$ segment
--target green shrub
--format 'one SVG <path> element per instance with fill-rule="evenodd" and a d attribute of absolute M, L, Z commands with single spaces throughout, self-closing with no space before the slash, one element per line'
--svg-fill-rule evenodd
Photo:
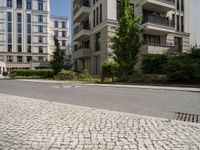
<path fill-rule="evenodd" d="M 82 70 L 82 71 L 78 73 L 78 79 L 81 80 L 87 80 L 91 78 L 91 77 L 86 69 Z"/>
<path fill-rule="evenodd" d="M 167 68 L 166 66 L 166 71 L 169 81 L 176 82 L 187 83 L 191 83 L 200 82 L 200 66 L 198 60 L 194 59 L 188 54 L 180 54 L 182 55 L 172 56 L 170 57 L 168 61 Z"/>
<path fill-rule="evenodd" d="M 112 61 L 108 62 L 104 62 L 102 66 L 102 72 L 104 77 L 114 77 L 118 76 L 118 72 L 119 66 L 115 61 Z"/>
<path fill-rule="evenodd" d="M 145 55 L 144 55 L 142 63 L 142 69 L 143 73 L 148 74 L 163 74 L 164 72 L 164 68 L 168 61 L 168 57 L 167 55 L 153 54 L 147 54 Z"/>
<path fill-rule="evenodd" d="M 72 80 L 76 79 L 76 73 L 75 72 L 70 70 L 66 70 L 62 69 L 58 74 L 58 75 L 55 76 L 56 79 L 63 80 Z"/>
<path fill-rule="evenodd" d="M 11 73 L 11 77 L 17 78 L 18 76 L 21 77 L 36 78 L 52 78 L 53 76 L 53 70 L 47 69 L 40 69 L 36 70 L 12 70 Z"/>

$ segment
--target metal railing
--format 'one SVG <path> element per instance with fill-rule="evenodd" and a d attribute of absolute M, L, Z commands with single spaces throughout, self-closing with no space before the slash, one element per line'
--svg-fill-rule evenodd
<path fill-rule="evenodd" d="M 90 3 L 89 0 L 84 0 L 80 2 L 73 10 L 73 15 L 74 15 L 79 11 L 82 6 L 89 7 L 90 7 Z"/>
<path fill-rule="evenodd" d="M 74 35 L 78 33 L 83 30 L 90 30 L 90 26 L 87 22 L 87 24 L 80 24 L 79 26 L 75 27 L 73 31 Z"/>
<path fill-rule="evenodd" d="M 150 23 L 159 25 L 168 27 L 175 28 L 175 21 L 170 19 L 166 17 L 158 16 L 160 15 L 149 14 L 145 14 L 143 17 L 142 23 L 144 24 L 145 23 Z"/>

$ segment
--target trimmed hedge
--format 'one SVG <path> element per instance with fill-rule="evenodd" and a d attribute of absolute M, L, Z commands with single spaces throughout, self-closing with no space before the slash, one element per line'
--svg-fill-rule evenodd
<path fill-rule="evenodd" d="M 76 73 L 75 72 L 70 70 L 66 70 L 62 69 L 58 74 L 59 75 L 54 76 L 55 79 L 64 80 L 72 80 L 76 79 Z"/>
<path fill-rule="evenodd" d="M 165 67 L 166 66 L 168 61 L 168 57 L 167 55 L 155 54 L 148 54 L 144 55 L 142 63 L 142 70 L 144 74 L 162 74 L 166 71 L 164 71 Z"/>
<path fill-rule="evenodd" d="M 104 62 L 102 66 L 102 70 L 104 78 L 105 77 L 116 77 L 118 73 L 119 67 L 119 65 L 114 61 L 110 61 L 112 62 Z"/>
<path fill-rule="evenodd" d="M 200 83 L 200 65 L 199 60 L 195 59 L 191 57 L 187 54 L 183 54 L 181 55 L 175 56 L 171 56 L 169 59 L 169 61 L 166 68 L 166 73 L 169 80 L 169 81 L 173 82 L 186 83 Z"/>
<path fill-rule="evenodd" d="M 34 77 L 41 78 L 52 78 L 54 73 L 53 74 L 53 70 L 47 69 L 40 69 L 36 70 L 12 70 L 11 73 L 11 77 L 17 78 L 18 76 L 21 77 L 32 77 L 36 78 Z"/>

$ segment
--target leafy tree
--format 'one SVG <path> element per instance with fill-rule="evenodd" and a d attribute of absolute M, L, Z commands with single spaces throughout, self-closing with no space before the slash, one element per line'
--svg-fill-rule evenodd
<path fill-rule="evenodd" d="M 114 59 L 119 65 L 119 70 L 120 76 L 124 76 L 132 75 L 134 72 L 134 68 L 137 62 L 137 56 L 140 48 L 142 44 L 141 36 L 143 31 L 140 26 L 141 24 L 141 17 L 139 16 L 135 16 L 134 9 L 130 2 L 130 0 L 122 0 L 120 4 L 120 9 L 119 24 L 116 32 L 116 36 L 112 39 L 114 52 Z M 140 7 L 138 3 L 136 7 Z"/>
<path fill-rule="evenodd" d="M 63 67 L 64 69 L 65 57 L 65 53 L 64 51 L 60 49 L 60 45 L 58 40 L 57 37 L 54 37 L 54 41 L 56 49 L 55 50 L 53 54 L 53 59 L 50 63 L 50 65 L 54 72 L 54 74 L 58 74 L 61 70 Z"/>

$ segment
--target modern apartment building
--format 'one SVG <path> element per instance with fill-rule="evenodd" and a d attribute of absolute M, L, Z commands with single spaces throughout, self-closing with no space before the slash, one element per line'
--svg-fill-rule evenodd
<path fill-rule="evenodd" d="M 73 44 L 73 56 L 75 67 L 78 69 L 88 69 L 92 75 L 96 75 L 101 74 L 102 71 L 101 66 L 103 62 L 107 60 L 112 59 L 112 44 L 110 40 L 115 34 L 116 28 L 117 26 L 120 7 L 120 0 L 73 0 L 73 24 Z M 188 0 L 142 0 L 143 6 L 139 8 L 135 7 L 135 14 L 144 16 L 140 25 L 146 29 L 143 35 L 143 38 L 146 44 L 141 48 L 141 53 L 146 54 L 144 53 L 161 54 L 169 51 L 178 52 L 183 52 L 188 51 L 190 46 L 189 31 L 189 26 L 188 19 L 189 15 Z M 140 0 L 132 0 L 133 7 Z"/>
<path fill-rule="evenodd" d="M 57 37 L 59 41 L 60 47 L 63 51 L 64 49 L 66 54 L 69 46 L 69 23 L 68 18 L 60 17 L 53 17 L 53 15 L 50 19 L 50 53 L 51 59 L 53 54 L 53 53 L 55 49 L 54 40 L 54 36 L 56 36 Z"/>
<path fill-rule="evenodd" d="M 50 9 L 49 0 L 0 0 L 0 56 L 0 60 L 6 62 L 7 68 L 42 68 L 48 66 L 47 59 L 48 61 L 48 40 L 49 26 L 48 22 L 49 22 Z"/>

